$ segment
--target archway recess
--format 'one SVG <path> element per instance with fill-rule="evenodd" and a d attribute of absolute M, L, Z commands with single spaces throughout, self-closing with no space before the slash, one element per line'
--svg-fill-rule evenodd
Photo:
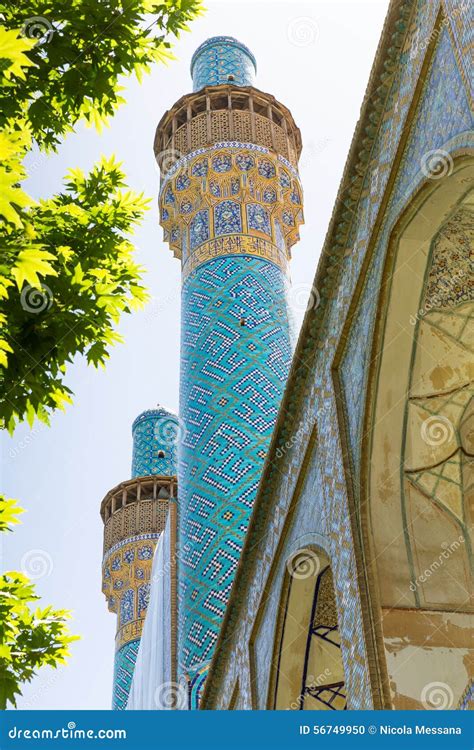
<path fill-rule="evenodd" d="M 469 256 L 474 243 L 474 163 L 461 157 L 443 179 L 429 181 L 412 203 L 392 235 L 379 311 L 379 323 L 372 356 L 373 367 L 366 434 L 370 436 L 367 470 L 369 544 L 376 573 L 381 611 L 383 644 L 393 708 L 457 707 L 468 682 L 469 629 L 472 623 L 471 580 L 472 563 L 470 527 L 473 485 L 474 361 L 474 307 Z M 443 706 L 434 706 L 441 689 Z"/>
<path fill-rule="evenodd" d="M 268 708 L 299 710 L 342 710 L 346 708 L 345 680 L 342 661 L 337 611 L 331 567 L 325 552 L 304 548 L 291 557 L 287 564 L 287 572 L 284 584 L 274 653 L 272 685 Z"/>

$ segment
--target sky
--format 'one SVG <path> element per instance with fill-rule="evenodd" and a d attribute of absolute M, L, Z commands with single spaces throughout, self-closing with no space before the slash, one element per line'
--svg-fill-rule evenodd
<path fill-rule="evenodd" d="M 152 197 L 151 209 L 134 237 L 138 262 L 144 266 L 151 302 L 141 311 L 123 318 L 119 328 L 126 342 L 113 348 L 106 370 L 97 372 L 78 357 L 69 369 L 66 382 L 75 394 L 73 406 L 53 416 L 51 426 L 19 427 L 13 438 L 2 436 L 1 448 L 2 492 L 19 499 L 27 511 L 15 533 L 3 536 L 2 569 L 24 569 L 34 580 L 43 602 L 74 611 L 70 629 L 82 638 L 72 646 L 72 656 L 67 666 L 54 671 L 45 666 L 24 690 L 17 707 L 27 709 L 108 709 L 111 704 L 115 616 L 108 613 L 101 589 L 102 525 L 99 513 L 100 502 L 108 490 L 131 476 L 131 422 L 140 412 L 159 403 L 177 412 L 178 406 L 180 318 L 180 266 L 162 239 L 157 210 L 158 173 L 152 147 L 155 129 L 164 111 L 192 88 L 189 65 L 193 51 L 209 36 L 230 34 L 249 46 L 258 60 L 257 87 L 272 94 L 289 108 L 302 132 L 303 148 L 299 169 L 304 190 L 305 225 L 301 229 L 301 241 L 293 248 L 291 305 L 300 325 L 365 91 L 389 0 L 310 2 L 263 0 L 206 0 L 207 11 L 174 45 L 176 60 L 166 67 L 157 65 L 140 86 L 135 79 L 123 80 L 125 103 L 102 134 L 80 126 L 51 157 L 32 155 L 27 165 L 31 174 L 25 189 L 35 198 L 46 197 L 60 190 L 63 176 L 71 166 L 89 170 L 102 154 L 115 154 L 123 163 L 130 187 Z"/>

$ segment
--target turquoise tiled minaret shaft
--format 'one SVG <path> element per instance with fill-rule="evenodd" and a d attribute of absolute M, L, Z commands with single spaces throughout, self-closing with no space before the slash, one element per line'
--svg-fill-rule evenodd
<path fill-rule="evenodd" d="M 220 36 L 208 39 L 198 47 L 192 58 L 191 65 L 191 74 L 193 81 L 193 90 L 197 91 L 206 86 L 213 86 L 225 83 L 231 82 L 239 86 L 253 86 L 256 70 L 256 61 L 250 50 L 244 45 L 232 37 L 226 36 Z"/>
<path fill-rule="evenodd" d="M 134 420 L 132 428 L 133 442 L 132 479 L 119 485 L 107 495 L 102 503 L 101 512 L 104 522 L 103 591 L 107 598 L 109 610 L 117 614 L 116 648 L 114 663 L 113 692 L 113 708 L 121 710 L 126 707 L 139 647 L 141 631 L 149 600 L 151 567 L 156 543 L 163 528 L 167 512 L 166 500 L 160 501 L 161 495 L 168 496 L 169 479 L 174 482 L 177 471 L 177 452 L 178 418 L 166 409 L 158 407 L 143 412 Z M 163 481 L 157 484 L 153 477 L 160 477 Z"/>
<path fill-rule="evenodd" d="M 165 475 L 172 476 L 176 475 L 177 458 L 178 417 L 162 407 L 153 409 L 146 410 L 135 419 L 132 426 L 133 444 L 132 477 L 152 475 Z"/>
<path fill-rule="evenodd" d="M 195 53 L 191 66 L 195 93 L 185 96 L 161 119 L 154 148 L 161 164 L 165 163 L 160 191 L 160 216 L 166 239 L 182 264 L 182 299 L 181 342 L 178 539 L 178 675 L 188 683 L 191 709 L 197 706 L 217 638 L 247 530 L 256 492 L 289 370 L 292 352 L 292 326 L 288 303 L 290 247 L 298 240 L 298 227 L 302 220 L 302 191 L 296 167 L 300 148 L 299 133 L 288 110 L 271 96 L 253 88 L 254 56 L 245 46 L 231 37 L 216 37 L 205 42 Z M 177 153 L 178 159 L 172 166 L 161 157 Z"/>

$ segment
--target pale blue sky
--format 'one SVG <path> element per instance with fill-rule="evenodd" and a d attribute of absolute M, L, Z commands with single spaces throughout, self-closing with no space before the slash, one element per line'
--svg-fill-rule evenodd
<path fill-rule="evenodd" d="M 175 46 L 176 61 L 168 67 L 157 66 L 141 85 L 131 79 L 125 82 L 125 104 L 102 135 L 82 127 L 65 141 L 56 156 L 31 157 L 28 190 L 35 198 L 56 193 L 68 168 L 78 166 L 86 170 L 103 154 L 115 153 L 124 164 L 130 186 L 153 197 L 152 208 L 135 237 L 139 262 L 146 267 L 152 301 L 143 311 L 123 319 L 120 329 L 127 343 L 114 348 L 106 372 L 96 372 L 79 359 L 69 370 L 67 382 L 75 394 L 73 406 L 52 418 L 52 427 L 18 428 L 14 438 L 2 437 L 2 490 L 17 499 L 28 509 L 21 526 L 4 541 L 4 568 L 32 567 L 38 554 L 46 573 L 36 581 L 44 602 L 71 609 L 74 613 L 72 629 L 82 636 L 67 667 L 56 671 L 46 668 L 25 689 L 18 707 L 36 709 L 95 709 L 110 708 L 114 644 L 115 616 L 108 613 L 101 590 L 102 523 L 99 514 L 100 503 L 107 490 L 130 476 L 131 450 L 131 424 L 137 413 L 158 403 L 178 410 L 180 313 L 180 267 L 164 243 L 157 218 L 156 201 L 159 174 L 154 162 L 152 144 L 156 126 L 163 112 L 192 87 L 188 68 L 193 51 L 208 36 L 230 33 L 251 48 L 258 60 L 257 87 L 272 94 L 290 108 L 301 131 L 304 147 L 299 169 L 304 189 L 306 225 L 302 227 L 300 243 L 294 247 L 291 270 L 295 291 L 292 298 L 297 324 L 301 323 L 308 285 L 313 279 L 386 12 L 389 0 L 310 2 L 263 0 L 206 0 L 208 11 Z"/>

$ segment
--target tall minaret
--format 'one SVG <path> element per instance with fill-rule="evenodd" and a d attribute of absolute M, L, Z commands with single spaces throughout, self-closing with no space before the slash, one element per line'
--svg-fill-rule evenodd
<path fill-rule="evenodd" d="M 133 442 L 132 479 L 123 482 L 108 492 L 101 504 L 101 514 L 104 525 L 104 543 L 102 573 L 102 588 L 107 600 L 109 611 L 117 614 L 113 687 L 113 708 L 118 709 L 126 708 L 150 592 L 150 581 L 153 556 L 157 541 L 164 529 L 169 513 L 175 519 L 177 445 L 178 417 L 160 407 L 143 412 L 134 420 L 132 428 Z"/>
<path fill-rule="evenodd" d="M 292 351 L 291 323 L 287 300 L 289 282 L 288 263 L 303 218 L 301 185 L 296 168 L 301 148 L 300 134 L 287 107 L 254 87 L 255 58 L 245 46 L 232 37 L 214 37 L 204 42 L 193 55 L 191 66 L 194 92 L 183 96 L 160 120 L 155 141 L 155 152 L 162 174 L 159 205 L 164 237 L 182 264 L 182 302 L 179 475 L 180 495 L 178 514 L 178 583 L 179 599 L 178 672 L 188 683 L 191 707 L 196 707 L 218 634 L 246 533 L 260 476 L 289 370 Z"/>

